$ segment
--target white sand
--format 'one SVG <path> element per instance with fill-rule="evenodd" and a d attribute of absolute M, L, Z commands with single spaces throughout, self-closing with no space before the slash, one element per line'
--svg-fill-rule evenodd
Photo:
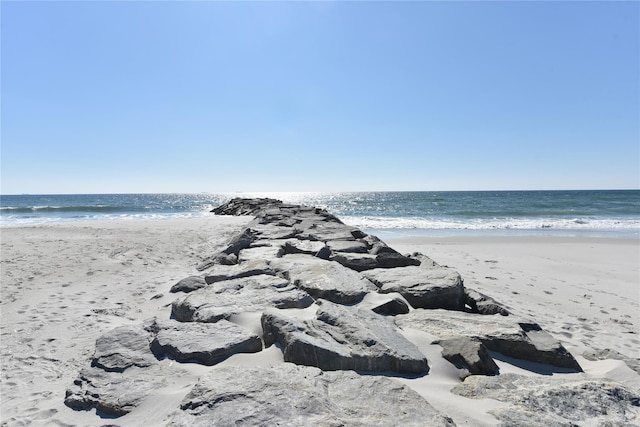
<path fill-rule="evenodd" d="M 177 297 L 168 291 L 178 280 L 196 273 L 196 266 L 202 258 L 215 253 L 250 217 L 211 217 L 201 219 L 138 221 L 95 221 L 48 226 L 0 229 L 1 247 L 1 341 L 2 379 L 0 419 L 10 425 L 103 425 L 109 422 L 96 416 L 94 411 L 73 411 L 64 405 L 65 390 L 73 381 L 81 368 L 87 365 L 94 351 L 96 338 L 104 332 L 122 324 L 132 324 L 156 316 L 168 319 L 170 312 L 169 304 Z"/>
<path fill-rule="evenodd" d="M 574 354 L 579 355 L 587 348 L 609 348 L 631 357 L 640 357 L 640 241 L 632 239 L 542 237 L 465 237 L 431 238 L 420 237 L 387 240 L 388 244 L 403 253 L 416 251 L 424 253 L 439 263 L 456 269 L 463 277 L 465 286 L 475 289 L 494 298 L 515 314 L 533 319 L 555 336 Z"/>
<path fill-rule="evenodd" d="M 189 375 L 176 380 L 130 414 L 117 420 L 104 420 L 93 411 L 73 411 L 63 404 L 65 391 L 92 356 L 96 337 L 115 326 L 133 323 L 155 316 L 169 318 L 169 305 L 176 296 L 167 291 L 179 279 L 198 273 L 195 268 L 202 258 L 212 254 L 251 218 L 213 217 L 203 219 L 144 221 L 103 221 L 35 227 L 1 229 L 1 336 L 2 378 L 0 420 L 8 425 L 101 425 L 113 422 L 120 425 L 151 425 L 149 420 L 159 421 L 174 408 L 201 373 L 211 368 L 188 364 Z M 587 348 L 610 348 L 631 357 L 639 357 L 640 243 L 636 240 L 500 237 L 453 237 L 449 238 L 417 238 L 386 240 L 390 245 L 402 252 L 420 251 L 442 264 L 455 267 L 465 279 L 465 285 L 494 297 L 515 314 L 532 318 L 564 343 L 585 369 L 587 376 L 611 378 L 640 389 L 640 377 L 620 361 L 609 360 L 590 362 L 578 356 Z M 432 338 L 422 332 L 409 330 L 404 333 L 427 355 L 431 369 L 429 375 L 416 379 L 397 379 L 412 387 L 461 425 L 497 425 L 496 420 L 485 412 L 502 404 L 492 400 L 472 400 L 452 395 L 448 392 L 458 381 L 458 371 L 439 356 L 440 347 L 430 344 Z M 257 354 L 233 356 L 222 364 L 245 365 L 282 362 L 282 355 L 275 346 Z M 235 321 L 254 329 L 258 321 L 253 314 L 239 316 Z M 499 361 L 501 371 L 529 372 Z M 308 316 L 311 308 L 297 315 Z"/>

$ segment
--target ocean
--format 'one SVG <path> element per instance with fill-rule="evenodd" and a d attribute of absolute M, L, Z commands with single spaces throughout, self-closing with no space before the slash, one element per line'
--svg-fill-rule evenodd
<path fill-rule="evenodd" d="M 606 236 L 640 238 L 640 190 L 595 190 L 591 191 L 500 191 L 408 192 L 262 193 L 138 194 L 66 195 L 0 195 L 0 227 L 10 227 L 76 221 L 122 219 L 133 220 L 201 217 L 211 215 L 210 210 L 234 197 L 273 197 L 287 202 L 322 207 L 336 215 L 344 222 L 385 238 L 412 235 L 453 235 L 457 234 Z"/>

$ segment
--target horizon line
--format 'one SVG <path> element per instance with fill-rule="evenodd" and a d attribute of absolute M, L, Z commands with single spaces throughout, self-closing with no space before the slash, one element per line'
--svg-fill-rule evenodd
<path fill-rule="evenodd" d="M 0 193 L 0 197 L 9 196 L 66 196 L 89 195 L 154 195 L 171 194 L 176 195 L 181 194 L 185 195 L 206 194 L 221 194 L 225 195 L 234 194 L 313 194 L 340 193 L 425 193 L 443 193 L 466 192 L 568 192 L 591 191 L 640 191 L 640 187 L 636 188 L 594 188 L 572 189 L 497 189 L 475 190 L 355 190 L 311 191 L 297 191 L 293 190 L 275 191 L 255 191 L 251 190 L 233 191 L 168 192 L 109 192 L 79 193 L 75 192 L 65 193 Z"/>

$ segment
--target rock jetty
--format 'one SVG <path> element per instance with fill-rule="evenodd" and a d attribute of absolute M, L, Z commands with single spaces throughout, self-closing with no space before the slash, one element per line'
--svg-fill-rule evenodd
<path fill-rule="evenodd" d="M 506 425 L 573 425 L 588 418 L 615 414 L 613 424 L 624 425 L 640 404 L 640 399 L 635 391 L 591 381 L 571 382 L 532 379 L 516 374 L 501 375 L 495 358 L 507 357 L 550 366 L 550 370 L 581 372 L 581 366 L 567 350 L 532 319 L 519 319 L 490 297 L 465 287 L 461 275 L 421 254 L 400 254 L 379 239 L 344 223 L 324 209 L 288 204 L 272 199 L 234 199 L 212 211 L 220 215 L 249 215 L 255 218 L 217 253 L 207 255 L 197 267 L 198 273 L 183 278 L 170 289 L 176 296 L 168 319 L 148 319 L 144 324 L 121 326 L 97 338 L 94 356 L 66 392 L 65 405 L 78 410 L 96 409 L 100 415 L 117 418 L 132 411 L 177 376 L 184 375 L 190 364 L 200 364 L 207 372 L 185 390 L 182 403 L 171 410 L 164 424 L 180 426 L 203 425 L 380 426 L 454 426 L 452 417 L 434 408 L 425 398 L 398 379 L 430 375 L 429 360 L 411 338 L 416 330 L 442 347 L 442 357 L 459 370 L 464 381 L 453 392 L 468 398 L 493 398 L 503 404 L 492 414 Z M 283 362 L 249 367 L 218 365 L 232 355 L 275 350 L 282 353 Z M 584 402 L 597 402 L 597 407 L 586 408 Z M 252 326 L 238 319 L 256 319 Z"/>

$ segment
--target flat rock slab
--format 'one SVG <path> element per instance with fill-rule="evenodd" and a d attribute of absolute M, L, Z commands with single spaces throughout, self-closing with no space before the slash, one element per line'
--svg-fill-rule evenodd
<path fill-rule="evenodd" d="M 361 376 L 351 371 L 323 372 L 315 368 L 286 363 L 269 367 L 227 367 L 215 369 L 201 379 L 181 403 L 180 409 L 170 416 L 168 424 L 174 426 L 317 426 L 331 427 L 346 426 L 360 427 L 379 426 L 420 426 L 449 427 L 455 425 L 451 419 L 442 415 L 414 391 L 390 378 L 371 376 Z"/>
<path fill-rule="evenodd" d="M 293 254 L 284 256 L 278 259 L 271 260 L 270 265 L 284 275 L 296 286 L 315 298 L 321 298 L 341 304 L 352 304 L 361 301 L 368 292 L 377 292 L 377 287 L 361 275 L 344 267 L 337 263 L 310 256 Z"/>
<path fill-rule="evenodd" d="M 640 394 L 615 383 L 585 380 L 566 380 L 536 376 L 525 376 L 514 374 L 506 374 L 493 377 L 477 376 L 467 377 L 463 383 L 453 388 L 452 392 L 461 396 L 477 399 L 493 399 L 513 404 L 509 407 L 496 409 L 490 412 L 506 426 L 519 426 L 523 425 L 535 427 L 587 425 L 600 426 L 635 426 L 640 424 Z"/>
<path fill-rule="evenodd" d="M 284 360 L 302 365 L 315 366 L 325 370 L 354 370 L 376 372 L 390 371 L 405 373 L 426 373 L 429 368 L 425 357 L 414 344 L 410 342 L 399 333 L 390 318 L 376 314 L 370 310 L 347 307 L 323 301 L 314 319 L 301 321 L 290 318 L 274 310 L 265 312 L 262 317 L 265 345 L 278 341 L 284 353 Z"/>
<path fill-rule="evenodd" d="M 172 317 L 182 322 L 216 322 L 222 319 L 226 319 L 237 313 L 262 311 L 268 308 L 305 308 L 311 305 L 314 301 L 307 293 L 297 288 L 286 280 L 276 276 L 266 275 L 257 275 L 248 277 L 218 282 L 206 287 L 190 293 L 185 296 L 174 301 L 172 305 Z"/>
<path fill-rule="evenodd" d="M 368 246 L 366 242 L 359 240 L 354 241 L 352 240 L 334 240 L 329 242 L 328 240 L 327 245 L 331 251 L 336 252 L 361 253 L 368 253 Z"/>
<path fill-rule="evenodd" d="M 120 416 L 130 412 L 137 407 L 154 389 L 163 387 L 166 373 L 157 365 L 145 368 L 132 367 L 123 373 L 111 372 L 95 367 L 89 367 L 82 369 L 74 383 L 67 389 L 64 404 L 71 408 L 79 410 L 88 410 L 95 407 L 98 411 L 111 416 Z"/>
<path fill-rule="evenodd" d="M 561 343 L 540 328 L 537 324 L 527 323 L 519 323 L 514 316 L 484 315 L 444 310 L 431 310 L 417 309 L 409 313 L 396 316 L 395 323 L 402 328 L 411 328 L 424 331 L 443 339 L 462 337 L 467 337 L 476 339 L 483 343 L 489 350 L 499 352 L 506 356 L 529 361 L 582 371 L 581 367 L 569 352 L 563 347 Z"/>
<path fill-rule="evenodd" d="M 214 365 L 237 353 L 254 353 L 262 350 L 262 342 L 260 337 L 233 323 L 223 320 L 213 323 L 198 323 L 192 322 L 184 323 L 173 320 L 159 320 L 155 319 L 146 327 L 156 336 L 151 345 L 151 349 L 157 357 L 169 356 L 179 362 L 193 362 L 208 365 Z"/>
<path fill-rule="evenodd" d="M 417 266 L 421 263 L 419 260 L 404 256 L 400 254 L 386 251 L 380 252 L 376 251 L 376 254 L 366 253 L 332 252 L 330 259 L 339 263 L 345 267 L 360 272 L 380 268 L 388 269 L 393 268 L 411 266 Z"/>
<path fill-rule="evenodd" d="M 275 271 L 270 267 L 265 260 L 258 260 L 254 261 L 243 262 L 242 264 L 230 265 L 218 265 L 207 274 L 204 277 L 206 284 L 210 284 L 223 281 L 247 277 L 262 275 L 275 275 Z"/>
<path fill-rule="evenodd" d="M 170 292 L 174 293 L 179 292 L 183 292 L 187 293 L 205 287 L 207 283 L 204 277 L 200 276 L 189 276 L 181 280 L 171 287 Z"/>
<path fill-rule="evenodd" d="M 150 349 L 151 336 L 140 326 L 122 326 L 109 331 L 99 337 L 96 341 L 96 346 L 91 365 L 109 372 L 122 372 L 131 367 L 147 367 L 157 363 L 157 361 Z"/>
<path fill-rule="evenodd" d="M 256 262 L 278 258 L 282 256 L 284 252 L 283 248 L 280 246 L 257 246 L 240 250 L 238 256 L 238 263 L 241 264 L 249 262 Z"/>
<path fill-rule="evenodd" d="M 441 308 L 453 310 L 461 310 L 464 306 L 465 294 L 460 275 L 455 271 L 441 267 L 425 268 L 417 266 L 408 266 L 390 269 L 384 268 L 365 271 L 362 274 L 379 287 L 379 293 L 385 293 L 396 292 L 400 294 L 415 308 L 426 308 L 430 309 Z"/>

